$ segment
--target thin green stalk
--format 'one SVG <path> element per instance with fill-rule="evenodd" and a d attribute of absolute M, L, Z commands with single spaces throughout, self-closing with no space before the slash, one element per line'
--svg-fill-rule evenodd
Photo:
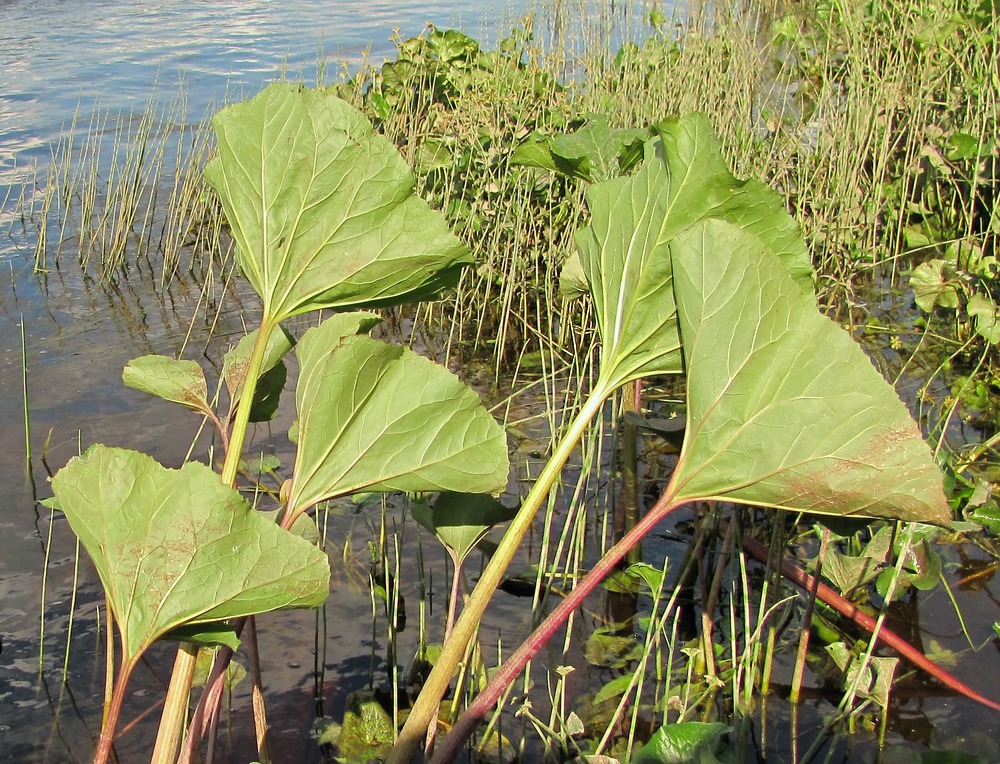
<path fill-rule="evenodd" d="M 587 399 L 526 498 L 518 514 L 511 523 L 470 597 L 455 627 L 450 640 L 446 643 L 413 708 L 387 760 L 387 764 L 408 764 L 416 752 L 432 719 L 436 707 L 446 690 L 473 634 L 478 627 L 484 611 L 527 531 L 531 527 L 535 514 L 559 478 L 561 471 L 592 421 L 600 413 L 605 401 L 612 391 L 599 380 L 596 388 Z"/>
<path fill-rule="evenodd" d="M 44 546 L 44 554 L 41 585 L 41 600 L 39 626 L 39 648 L 38 667 L 39 675 L 43 675 L 44 669 L 45 625 L 45 619 L 47 592 L 47 577 L 52 544 L 52 539 L 55 516 L 55 510 L 50 508 L 46 540 Z"/>
<path fill-rule="evenodd" d="M 176 758 L 183 730 L 183 720 L 186 719 L 197 651 L 197 646 L 189 643 L 181 643 L 172 673 L 153 756 L 151 760 L 154 764 L 171 764 Z M 235 418 L 223 467 L 221 479 L 224 484 L 235 487 L 236 476 L 247 433 L 251 408 L 269 337 L 275 325 L 266 315 L 262 321 L 250 359 L 242 393 L 235 414 Z"/>
<path fill-rule="evenodd" d="M 70 609 L 68 617 L 66 641 L 62 674 L 62 681 L 64 685 L 69 683 L 69 664 L 73 634 L 73 630 L 79 587 L 80 537 L 76 537 L 74 557 L 72 592 L 70 600 Z"/>
<path fill-rule="evenodd" d="M 519 647 L 491 678 L 487 687 L 466 710 L 436 751 L 432 764 L 452 761 L 476 727 L 493 706 L 502 692 L 518 675 L 558 628 L 608 574 L 613 572 L 632 546 L 637 543 L 668 514 L 687 500 L 676 502 L 676 487 L 671 485 L 645 517 L 595 564 L 593 568 Z"/>
<path fill-rule="evenodd" d="M 235 486 L 236 476 L 246 437 L 252 405 L 261 371 L 268 341 L 277 324 L 266 314 L 262 319 L 247 369 L 245 382 L 236 411 L 230 439 L 230 447 L 226 454 L 221 477 L 222 482 L 229 486 Z"/>
<path fill-rule="evenodd" d="M 28 386 L 26 352 L 26 339 L 24 319 L 22 313 L 20 323 L 21 355 L 24 430 L 25 444 L 25 467 L 27 476 L 33 481 L 33 477 L 31 465 L 31 451 L 30 422 L 28 396 Z"/>

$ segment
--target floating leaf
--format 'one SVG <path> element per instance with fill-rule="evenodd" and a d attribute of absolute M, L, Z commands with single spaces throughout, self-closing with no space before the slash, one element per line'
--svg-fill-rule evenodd
<path fill-rule="evenodd" d="M 373 693 L 366 691 L 357 691 L 350 694 L 347 699 L 344 721 L 337 740 L 338 759 L 348 764 L 363 764 L 374 759 L 383 759 L 394 742 L 395 734 L 392 717 L 386 712 Z"/>
<path fill-rule="evenodd" d="M 128 362 L 122 373 L 122 380 L 126 386 L 161 398 L 176 403 L 200 413 L 213 413 L 207 401 L 207 383 L 202 369 L 196 361 L 178 360 L 160 355 L 146 355 Z"/>
<path fill-rule="evenodd" d="M 218 139 L 218 156 L 205 167 L 205 178 L 218 191 L 237 246 L 238 266 L 264 300 L 264 326 L 293 315 L 317 309 L 385 306 L 431 297 L 456 282 L 462 268 L 472 263 L 470 251 L 449 231 L 443 218 L 413 194 L 413 176 L 393 144 L 375 132 L 366 117 L 331 93 L 282 83 L 271 85 L 252 100 L 227 107 L 212 119 Z"/>
<path fill-rule="evenodd" d="M 959 304 L 958 291 L 946 273 L 946 268 L 951 268 L 946 261 L 939 259 L 932 259 L 917 266 L 910 275 L 910 285 L 914 293 L 914 299 L 919 308 L 925 312 L 932 313 L 937 306 L 950 309 L 956 309 Z"/>
<path fill-rule="evenodd" d="M 298 412 L 296 465 L 288 493 L 290 510 L 296 515 L 323 500 L 360 491 L 449 491 L 494 492 L 505 487 L 509 470 L 505 434 L 483 406 L 477 394 L 446 369 L 405 348 L 380 342 L 364 336 L 344 336 L 342 315 L 304 333 L 297 349 L 301 369 L 296 394 Z"/>
<path fill-rule="evenodd" d="M 972 296 L 967 305 L 968 314 L 973 318 L 976 332 L 992 344 L 1000 344 L 1000 318 L 996 304 L 988 297 L 977 293 Z"/>
<path fill-rule="evenodd" d="M 706 220 L 680 236 L 674 250 L 674 279 L 687 364 L 687 437 L 671 481 L 677 497 L 715 499 L 827 514 L 893 518 L 945 524 L 950 517 L 940 474 L 915 423 L 896 394 L 848 334 L 818 311 L 812 299 L 803 294 L 771 249 L 749 231 L 720 220 Z"/>
<path fill-rule="evenodd" d="M 725 761 L 734 760 L 721 738 L 731 730 L 723 723 L 684 722 L 661 726 L 631 760 L 631 764 L 721 764 Z"/>
<path fill-rule="evenodd" d="M 119 629 L 126 661 L 132 661 L 157 638 L 180 626 L 207 623 L 284 608 L 318 606 L 328 595 L 330 571 L 326 553 L 256 513 L 236 491 L 222 484 L 214 472 L 200 463 L 188 463 L 178 470 L 167 469 L 148 456 L 132 451 L 95 445 L 82 456 L 73 459 L 51 479 L 56 500 L 96 565 Z"/>
<path fill-rule="evenodd" d="M 585 658 L 590 665 L 612 668 L 621 668 L 630 662 L 636 660 L 641 657 L 643 648 L 633 637 L 610 633 L 605 629 L 597 629 L 587 639 L 585 647 Z"/>
<path fill-rule="evenodd" d="M 494 526 L 511 520 L 517 513 L 517 507 L 510 508 L 489 494 L 470 494 L 446 492 L 439 495 L 432 507 L 426 502 L 414 503 L 411 511 L 418 523 L 435 535 L 442 544 L 447 547 L 459 566 Z"/>

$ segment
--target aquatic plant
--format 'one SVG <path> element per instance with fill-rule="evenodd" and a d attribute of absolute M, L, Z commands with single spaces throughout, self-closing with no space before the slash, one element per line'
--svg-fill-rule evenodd
<path fill-rule="evenodd" d="M 127 384 L 193 410 L 215 424 L 226 454 L 219 477 L 209 466 L 192 462 L 174 471 L 137 452 L 95 445 L 53 477 L 54 506 L 62 510 L 97 566 L 119 636 L 123 657 L 95 759 L 109 758 L 117 719 L 132 670 L 152 641 L 166 637 L 222 646 L 213 677 L 216 689 L 246 616 L 287 607 L 313 607 L 325 601 L 329 587 L 329 564 L 324 551 L 300 536 L 315 535 L 303 514 L 319 502 L 361 491 L 498 491 L 505 486 L 509 467 L 504 434 L 473 392 L 445 369 L 411 352 L 364 336 L 380 319 L 369 312 L 338 312 L 304 333 L 295 350 L 301 370 L 296 390 L 295 465 L 284 490 L 279 524 L 253 508 L 234 487 L 250 421 L 270 418 L 284 375 L 281 358 L 293 348 L 280 323 L 291 316 L 322 309 L 345 311 L 431 297 L 454 282 L 470 260 L 468 250 L 447 229 L 440 217 L 412 194 L 412 177 L 395 149 L 376 134 L 363 116 L 334 96 L 290 85 L 273 85 L 249 102 L 228 107 L 214 118 L 220 153 L 205 170 L 220 197 L 237 247 L 238 266 L 264 301 L 259 327 L 227 356 L 222 377 L 231 398 L 227 414 L 216 414 L 202 367 L 194 362 L 147 356 L 130 363 L 122 376 Z M 181 648 L 153 760 L 173 761 L 182 726 L 196 650 Z M 189 757 L 201 729 L 195 725 L 184 756 Z M 203 706 L 213 697 L 211 684 L 202 697 Z M 280 382 L 268 377 L 278 368 Z"/>
<path fill-rule="evenodd" d="M 605 103 L 627 104 L 629 108 L 648 108 L 652 113 L 636 117 L 631 124 L 642 124 L 669 112 L 713 107 L 712 123 L 726 133 L 728 154 L 744 173 L 766 175 L 787 194 L 789 203 L 805 221 L 812 240 L 824 256 L 821 265 L 828 286 L 832 277 L 847 281 L 854 276 L 843 275 L 849 269 L 843 263 L 856 263 L 859 257 L 876 258 L 873 242 L 879 241 L 882 229 L 868 208 L 862 209 L 854 194 L 876 198 L 866 174 L 858 169 L 872 167 L 882 173 L 886 166 L 884 153 L 870 158 L 859 144 L 869 140 L 868 133 L 857 126 L 872 124 L 867 110 L 857 116 L 849 107 L 842 112 L 830 107 L 829 95 L 825 102 L 817 95 L 813 105 L 803 112 L 801 120 L 782 113 L 777 117 L 764 115 L 769 127 L 747 123 L 748 115 L 757 114 L 754 97 L 732 83 L 760 75 L 748 75 L 741 67 L 739 57 L 731 55 L 732 49 L 747 42 L 739 35 L 747 35 L 746 23 L 727 30 L 734 34 L 707 35 L 700 42 L 693 37 L 684 45 L 659 37 L 641 51 L 626 51 L 613 62 L 607 89 L 591 88 L 596 98 L 606 98 Z M 468 222 L 470 232 L 480 230 L 484 208 L 489 207 L 489 214 L 499 221 L 497 228 L 507 227 L 514 231 L 517 247 L 506 246 L 504 239 L 489 228 L 484 247 L 495 247 L 503 255 L 520 250 L 522 244 L 530 252 L 529 239 L 559 238 L 562 227 L 538 225 L 525 234 L 523 228 L 513 228 L 510 221 L 515 217 L 532 217 L 515 208 L 529 196 L 504 195 L 518 184 L 509 183 L 508 168 L 502 164 L 502 153 L 495 147 L 503 141 L 485 139 L 481 130 L 470 130 L 461 136 L 472 141 L 471 148 L 463 146 L 459 140 L 447 144 L 444 151 L 439 143 L 417 148 L 416 162 L 448 212 Z M 522 261 L 512 258 L 503 260 L 494 268 L 483 268 L 481 273 L 466 280 L 489 286 L 491 279 L 504 287 L 496 305 L 503 306 L 499 312 L 505 315 L 514 313 L 527 325 L 533 325 L 529 303 L 523 300 L 516 306 L 527 311 L 522 317 L 521 310 L 510 311 L 511 294 L 532 294 L 536 289 L 540 293 L 550 285 L 541 279 L 547 272 L 544 268 L 561 261 L 560 251 L 553 247 L 545 252 L 546 263 L 530 274 L 539 281 L 527 284 Z M 470 73 L 468 63 L 483 57 L 483 52 L 454 37 L 459 55 L 441 57 L 441 71 L 448 70 L 447 91 L 436 95 L 437 100 L 450 106 L 459 102 L 470 82 L 484 82 L 492 72 L 475 64 Z M 850 106 L 875 103 L 883 91 L 895 95 L 899 92 L 887 86 L 887 70 L 897 71 L 910 82 L 920 83 L 933 78 L 909 75 L 905 66 L 894 66 L 896 59 L 886 55 L 887 67 L 874 69 L 880 73 L 866 90 L 832 67 L 823 73 L 835 87 L 818 90 L 820 95 L 828 90 L 835 93 L 846 92 Z M 827 122 L 820 137 L 823 142 L 836 135 L 838 151 L 817 151 L 803 144 L 802 137 L 806 119 L 814 112 L 827 114 Z M 226 385 L 229 389 L 231 405 L 227 416 L 217 415 L 221 441 L 229 437 L 229 425 L 237 421 L 236 407 L 242 384 L 235 373 L 225 375 Z M 928 114 L 922 114 L 906 124 L 893 124 L 879 140 L 871 141 L 875 145 L 896 146 L 894 135 L 919 136 L 922 132 L 920 120 L 933 118 Z M 271 350 L 265 350 L 258 385 L 280 391 L 280 362 L 271 363 Z M 254 391 L 248 421 L 266 418 L 266 407 L 276 404 L 277 398 Z M 478 185 L 458 187 L 470 177 L 469 167 L 482 168 L 488 160 L 490 175 Z M 433 126 L 432 136 L 439 130 L 452 138 L 456 122 L 461 128 L 462 115 L 457 113 Z M 298 482 L 298 489 L 303 500 L 323 493 L 322 487 L 301 476 Z M 257 344 L 255 335 L 241 344 L 242 360 L 233 365 L 245 367 L 254 355 Z M 545 176 L 539 175 L 535 190 L 541 189 L 546 196 L 552 190 L 572 195 L 574 186 L 567 184 L 566 188 L 543 182 Z M 614 167 L 614 162 L 601 162 L 586 169 L 581 162 L 579 176 L 587 181 L 600 180 L 607 176 L 592 173 L 592 167 Z M 863 42 L 863 24 L 854 18 L 858 28 L 852 30 L 852 45 L 861 50 L 867 49 Z M 801 50 L 837 50 L 837 44 L 810 45 L 808 40 L 802 40 Z M 586 291 L 591 288 L 578 258 L 576 283 Z M 475 301 L 486 291 L 470 287 L 465 290 L 466 300 Z M 539 321 L 536 328 L 553 336 L 552 321 Z M 642 78 L 630 76 L 647 63 L 648 67 L 642 70 L 644 77 L 657 78 L 652 86 Z M 512 135 L 520 137 L 522 125 L 513 124 L 503 126 Z M 846 210 L 836 221 L 823 216 L 831 209 Z M 703 65 L 711 56 L 727 62 L 724 67 Z M 893 114 L 892 98 L 888 98 L 889 106 L 871 107 L 881 113 Z M 901 102 L 932 103 L 938 99 L 907 97 Z M 657 288 L 660 293 L 675 291 L 673 284 L 665 281 Z M 738 91 L 735 98 L 719 97 L 720 88 Z M 878 250 L 884 262 L 893 262 L 893 251 Z M 208 399 L 207 393 L 199 393 L 197 411 L 209 417 L 199 402 Z M 609 328 L 606 316 L 610 306 L 603 305 L 602 331 Z M 560 128 L 558 118 L 543 126 L 547 131 Z M 900 209 L 907 205 L 906 193 L 901 193 L 897 200 Z M 408 137 L 418 144 L 421 130 L 413 130 Z M 404 113 L 409 106 L 398 103 L 392 107 Z M 627 169 L 632 166 L 618 159 L 618 169 Z M 762 156 L 772 159 L 774 163 L 761 166 Z M 670 331 L 682 336 L 681 326 L 672 326 Z M 268 345 L 278 340 L 276 331 L 271 333 Z M 886 171 L 872 182 L 877 189 L 878 179 L 892 174 Z M 678 357 L 683 367 L 684 348 L 680 348 Z M 891 40 L 893 36 L 879 35 L 876 40 Z M 560 332 L 570 321 L 568 316 L 560 325 Z M 580 155 L 569 152 L 568 159 L 578 159 Z M 616 111 L 617 117 L 629 122 L 629 118 Z M 772 373 L 769 365 L 762 364 L 766 370 L 764 376 Z M 729 436 L 736 434 L 723 428 L 719 431 Z M 857 71 L 868 72 L 869 68 L 861 64 Z M 629 92 L 651 97 L 628 97 Z M 419 110 L 422 119 L 428 112 L 421 106 Z M 272 351 L 279 357 L 288 349 Z M 757 137 L 759 131 L 767 133 L 763 140 Z M 883 50 L 874 45 L 869 47 L 877 53 Z M 755 54 L 751 58 L 756 65 L 760 57 Z M 889 7 L 893 3 L 880 3 L 875 6 Z M 433 79 L 420 80 L 433 86 Z M 670 82 L 660 82 L 669 73 Z M 986 313 L 981 311 L 975 315 L 986 318 Z M 423 73 L 415 73 L 414 78 L 423 78 Z M 306 440 L 311 445 L 317 445 L 317 440 Z M 273 372 L 273 376 L 265 382 L 264 377 Z M 906 182 L 902 182 L 902 191 L 906 192 Z M 903 154 L 911 153 L 908 144 Z M 854 182 L 860 176 L 866 182 Z M 465 315 L 477 315 L 473 309 Z M 830 186 L 831 191 L 817 192 Z M 662 66 L 665 61 L 671 62 L 671 66 Z M 539 105 L 546 100 L 538 96 Z M 456 333 L 462 331 L 460 321 Z M 679 371 L 675 362 L 672 370 Z M 562 121 L 574 119 L 563 116 Z M 517 141 L 509 140 L 510 147 Z M 510 343 L 518 345 L 517 338 Z M 385 111 L 392 118 L 392 111 Z M 432 51 L 429 56 L 439 55 Z"/>
<path fill-rule="evenodd" d="M 410 759 L 465 647 L 516 548 L 585 428 L 619 386 L 648 375 L 685 373 L 687 386 L 685 442 L 665 492 L 643 520 L 605 555 L 492 680 L 504 687 L 596 584 L 609 574 L 632 546 L 674 508 L 695 501 L 715 500 L 840 516 L 884 517 L 944 524 L 950 519 L 940 473 L 908 411 L 849 335 L 818 311 L 812 292 L 812 273 L 801 236 L 775 194 L 757 181 L 737 181 L 728 170 L 708 121 L 698 114 L 665 122 L 637 174 L 591 186 L 587 196 L 593 222 L 577 236 L 582 271 L 595 304 L 602 345 L 599 375 L 581 411 L 526 498 L 477 585 L 403 729 L 390 761 L 400 763 Z M 492 693 L 474 706 L 438 760 L 450 761 L 470 728 L 498 698 Z"/>

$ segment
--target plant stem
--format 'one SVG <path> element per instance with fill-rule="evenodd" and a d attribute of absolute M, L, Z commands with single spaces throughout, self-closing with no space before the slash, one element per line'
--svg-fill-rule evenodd
<path fill-rule="evenodd" d="M 123 703 L 127 684 L 136 663 L 134 659 L 123 665 L 116 681 L 111 704 L 102 728 L 100 740 L 94 758 L 94 764 L 105 764 L 111 755 L 114 737 L 114 733 Z"/>
<path fill-rule="evenodd" d="M 188 642 L 182 642 L 178 649 L 174 664 L 154 747 L 151 757 L 151 764 L 169 764 L 176 760 L 180 739 L 186 720 L 191 686 L 199 650 L 198 645 Z"/>
<path fill-rule="evenodd" d="M 183 722 L 187 715 L 190 693 L 198 647 L 191 643 L 182 643 L 178 650 L 165 702 L 152 762 L 167 764 L 174 761 L 182 737 Z M 250 359 L 241 396 L 236 409 L 233 430 L 226 451 L 221 480 L 226 486 L 235 487 L 236 476 L 246 437 L 253 400 L 269 337 L 276 325 L 266 315 L 262 320 Z M 198 730 L 192 729 L 191 734 L 199 734 Z"/>
<path fill-rule="evenodd" d="M 249 663 L 252 680 L 252 700 L 259 764 L 270 764 L 271 760 L 268 739 L 268 729 L 263 691 L 263 687 L 255 622 L 254 617 L 248 617 L 247 622 L 247 643 L 249 655 Z"/>
<path fill-rule="evenodd" d="M 407 764 L 413 757 L 433 719 L 433 715 L 453 676 L 454 672 L 479 624 L 486 607 L 527 531 L 531 527 L 535 514 L 560 476 L 562 469 L 592 421 L 600 412 L 605 401 L 612 391 L 607 384 L 599 380 L 525 499 L 517 515 L 510 525 L 472 593 L 421 692 L 387 760 L 387 764 Z"/>
<path fill-rule="evenodd" d="M 524 669 L 527 664 L 548 641 L 554 633 L 582 603 L 587 596 L 610 574 L 615 570 L 620 562 L 643 537 L 677 506 L 674 492 L 668 488 L 655 505 L 621 540 L 605 553 L 589 572 L 500 667 L 488 684 L 461 716 L 435 752 L 430 764 L 440 764 L 453 761 L 483 718 L 493 709 L 506 688 Z"/>
<path fill-rule="evenodd" d="M 236 476 L 246 437 L 252 405 L 261 371 L 268 341 L 276 325 L 266 314 L 262 319 L 248 365 L 242 392 L 237 407 L 228 449 L 226 454 L 221 477 L 222 482 L 228 486 L 235 486 Z"/>
<path fill-rule="evenodd" d="M 458 601 L 461 595 L 461 577 L 463 560 L 457 553 L 452 556 L 453 568 L 453 575 L 443 642 L 446 645 L 452 634 L 458 607 Z M 440 700 L 432 716 L 432 722 L 428 725 L 424 743 L 425 751 L 432 751 L 438 727 L 437 721 L 440 717 Z"/>

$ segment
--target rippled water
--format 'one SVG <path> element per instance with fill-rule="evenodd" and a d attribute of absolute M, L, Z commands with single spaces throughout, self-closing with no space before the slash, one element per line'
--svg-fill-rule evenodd
<path fill-rule="evenodd" d="M 98 97 L 105 108 L 143 110 L 154 86 L 172 95 L 183 82 L 189 95 L 193 113 L 200 115 L 211 101 L 221 99 L 227 90 L 254 92 L 283 69 L 314 77 L 319 51 L 332 69 L 344 62 L 357 63 L 368 50 L 376 61 L 392 53 L 391 37 L 397 28 L 404 37 L 418 33 L 425 23 L 489 32 L 498 18 L 513 18 L 527 6 L 523 0 L 467 4 L 446 0 L 415 2 L 411 0 L 344 0 L 340 2 L 261 0 L 166 0 L 156 3 L 122 0 L 3 0 L 0 4 L 0 168 L 11 162 L 14 153 L 44 147 L 61 126 L 68 123 L 78 103 L 88 107 Z"/>
<path fill-rule="evenodd" d="M 187 451 L 195 427 L 173 408 L 120 385 L 121 366 L 143 353 L 177 354 L 186 342 L 188 358 L 202 356 L 207 367 L 219 364 L 222 350 L 243 330 L 242 313 L 254 313 L 257 302 L 235 289 L 224 303 L 218 293 L 202 294 L 198 277 L 162 286 L 154 270 L 138 268 L 124 284 L 105 286 L 83 277 L 73 263 L 36 275 L 31 245 L 7 235 L 8 226 L 0 224 L 0 480 L 5 489 L 0 521 L 0 762 L 87 761 L 98 729 L 103 681 L 101 593 L 89 561 L 80 559 L 65 521 L 41 509 L 34 499 L 50 495 L 44 478 L 82 448 L 96 441 L 145 450 L 166 463 L 177 464 Z M 464 27 L 482 40 L 496 34 L 498 19 L 518 17 L 528 0 L 468 4 L 456 2 L 370 2 L 165 0 L 155 3 L 120 0 L 0 0 L 0 221 L 16 207 L 8 192 L 33 165 L 43 166 L 79 111 L 83 120 L 96 105 L 128 119 L 143 114 L 151 96 L 168 103 L 184 90 L 189 123 L 197 123 L 216 103 L 255 91 L 285 71 L 313 81 L 321 59 L 330 73 L 369 57 L 377 62 L 391 54 L 394 29 L 409 37 L 428 23 Z M 315 711 L 313 645 L 317 624 L 313 613 L 289 613 L 262 619 L 261 640 L 274 740 L 283 761 L 316 761 L 319 755 L 307 732 Z M 334 569 L 335 586 L 318 631 L 325 635 L 316 665 L 324 670 L 323 713 L 338 716 L 347 693 L 365 685 L 371 661 L 370 602 L 357 577 L 366 575 L 367 550 L 358 548 Z M 995 719 L 953 698 L 920 700 L 921 684 L 893 721 L 906 739 L 967 748 L 999 754 Z M 124 762 L 144 759 L 169 669 L 170 646 L 158 646 L 132 683 L 125 725 L 135 721 L 142 729 L 127 736 L 119 752 Z M 939 590 L 921 602 L 934 614 L 926 643 L 963 650 L 963 638 L 945 594 Z M 998 676 L 996 655 L 988 645 L 977 655 L 965 656 L 955 670 L 965 680 L 989 693 Z M 338 548 L 355 531 L 361 545 L 371 536 L 369 514 L 337 517 L 334 526 Z M 21 343 L 23 324 L 33 453 L 31 473 L 25 471 Z M 990 622 L 997 613 L 981 610 L 982 594 L 969 586 L 954 592 L 968 619 Z M 527 609 L 518 602 L 500 601 L 506 641 L 527 621 Z M 236 737 L 228 760 L 247 761 L 252 757 L 252 740 Z M 258 440 L 283 444 L 282 423 L 257 431 Z M 44 637 L 40 622 L 42 571 L 47 570 Z M 235 713 L 246 714 L 246 686 L 237 689 Z M 815 727 L 826 706 L 802 711 Z M 864 752 L 834 761 L 871 760 L 870 740 Z M 66 645 L 72 645 L 65 686 L 62 677 Z M 385 640 L 380 638 L 374 660 L 381 663 Z M 236 730 L 251 730 L 246 717 L 236 720 Z M 780 739 L 784 730 L 776 723 L 768 733 Z M 407 581 L 407 596 L 413 597 L 417 582 Z M 78 596 L 70 619 L 71 594 Z"/>
<path fill-rule="evenodd" d="M 525 8 L 525 2 L 371 2 L 166 0 L 154 3 L 125 0 L 0 0 L 0 219 L 0 313 L 0 480 L 5 490 L 0 515 L 0 762 L 88 761 L 99 726 L 103 677 L 102 596 L 91 564 L 81 555 L 64 520 L 41 509 L 34 500 L 49 495 L 45 471 L 57 469 L 82 448 L 96 441 L 145 450 L 169 465 L 182 461 L 198 422 L 121 385 L 121 368 L 129 359 L 145 353 L 177 354 L 187 342 L 187 358 L 202 355 L 206 366 L 217 364 L 226 345 L 243 332 L 242 313 L 254 314 L 257 300 L 243 303 L 237 287 L 222 301 L 220 292 L 203 293 L 197 276 L 162 285 L 154 268 L 137 268 L 119 285 L 103 285 L 83 276 L 71 258 L 62 267 L 35 274 L 32 240 L 12 235 L 18 194 L 40 193 L 30 180 L 35 166 L 43 169 L 78 112 L 83 125 L 96 107 L 128 122 L 143 115 L 151 98 L 170 104 L 183 91 L 189 121 L 196 124 L 218 103 L 255 92 L 284 72 L 314 81 L 320 61 L 333 76 L 344 66 L 390 56 L 395 29 L 405 37 L 418 33 L 428 21 L 442 27 L 460 25 L 483 40 Z M 307 734 L 315 711 L 313 654 L 316 614 L 292 613 L 264 624 L 261 630 L 275 739 L 283 761 L 316 761 L 319 751 Z M 365 685 L 370 663 L 370 606 L 367 589 L 350 582 L 367 575 L 368 514 L 337 519 L 337 546 L 355 529 L 360 547 L 334 574 L 339 583 L 327 607 L 337 622 L 318 660 L 327 677 L 325 713 L 336 713 L 346 693 Z M 119 752 L 124 762 L 145 759 L 173 649 L 162 645 L 132 682 L 125 725 L 137 717 L 141 730 L 126 737 Z M 25 468 L 21 343 L 23 327 L 33 455 L 30 474 Z M 253 757 L 250 742 L 236 738 L 228 760 L 247 761 Z M 283 439 L 282 424 L 257 431 L 260 440 Z M 40 621 L 43 570 L 47 570 L 44 637 Z M 73 646 L 63 686 L 63 666 L 68 644 Z M 246 709 L 238 688 L 235 708 Z M 72 592 L 78 592 L 71 621 Z"/>

